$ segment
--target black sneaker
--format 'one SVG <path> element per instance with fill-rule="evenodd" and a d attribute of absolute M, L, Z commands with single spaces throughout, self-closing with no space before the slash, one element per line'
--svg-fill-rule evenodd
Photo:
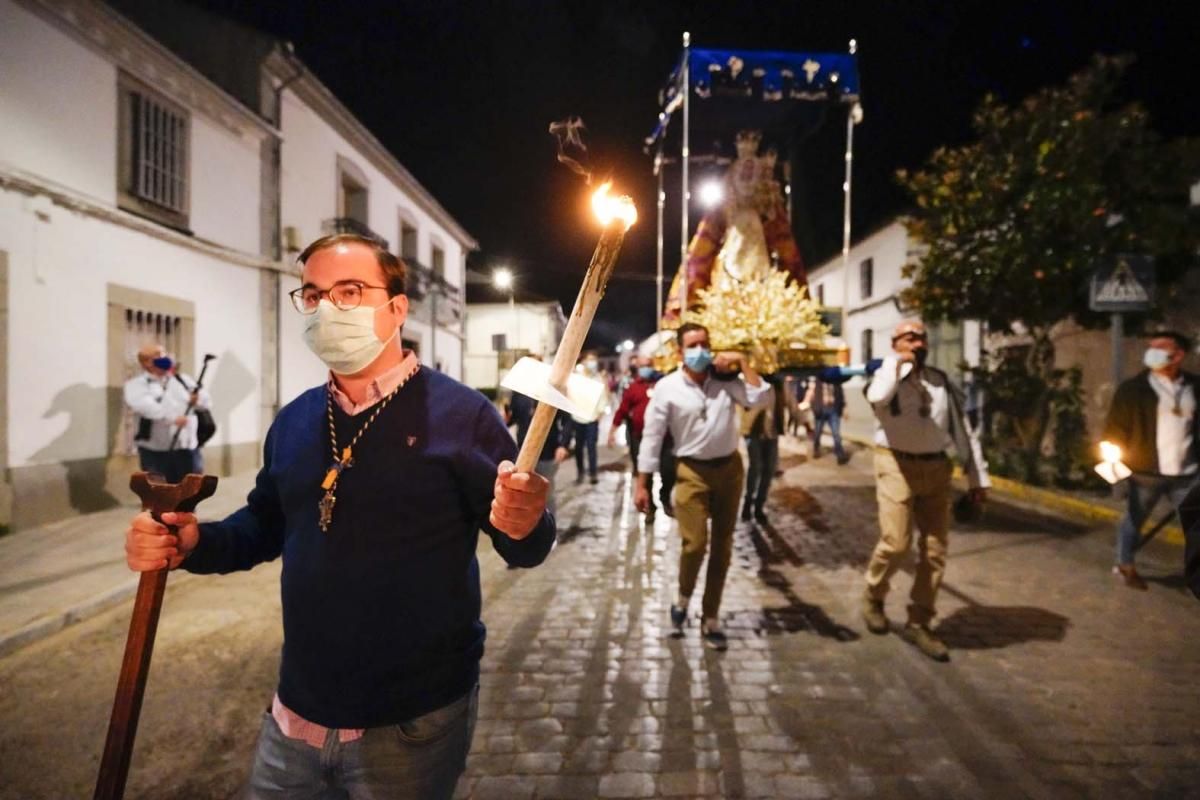
<path fill-rule="evenodd" d="M 701 637 L 706 647 L 718 651 L 725 651 L 728 646 L 727 638 L 723 631 L 716 627 L 710 628 L 706 621 L 701 626 Z"/>
<path fill-rule="evenodd" d="M 684 633 L 683 629 L 686 623 L 686 609 L 672 604 L 670 608 L 670 619 L 673 630 L 673 635 L 677 637 L 682 637 Z"/>
<path fill-rule="evenodd" d="M 766 525 L 769 520 L 763 508 L 756 508 L 754 511 L 754 518 L 756 522 L 762 525 Z"/>
<path fill-rule="evenodd" d="M 746 502 L 741 509 L 741 513 L 740 517 L 742 521 L 749 521 L 751 518 L 751 506 L 749 502 Z"/>
<path fill-rule="evenodd" d="M 589 481 L 592 485 L 598 484 L 598 476 L 594 474 L 590 476 Z"/>

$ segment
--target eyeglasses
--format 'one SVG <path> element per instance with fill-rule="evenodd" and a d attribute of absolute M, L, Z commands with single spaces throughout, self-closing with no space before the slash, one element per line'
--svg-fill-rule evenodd
<path fill-rule="evenodd" d="M 295 308 L 299 313 L 309 315 L 316 312 L 322 297 L 326 297 L 339 310 L 348 311 L 358 307 L 362 301 L 363 289 L 377 289 L 386 291 L 387 287 L 369 285 L 357 280 L 343 280 L 337 282 L 327 290 L 321 290 L 314 286 L 305 286 L 288 293 Z"/>

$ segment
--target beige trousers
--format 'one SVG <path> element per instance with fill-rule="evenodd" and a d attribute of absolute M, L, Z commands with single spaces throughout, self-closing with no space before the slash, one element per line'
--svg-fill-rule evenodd
<path fill-rule="evenodd" d="M 706 463 L 687 458 L 680 458 L 677 463 L 677 481 L 674 491 L 676 517 L 682 538 L 679 575 L 679 591 L 681 596 L 689 599 L 694 590 L 707 548 L 708 561 L 702 611 L 705 618 L 716 618 L 719 612 L 725 580 L 731 558 L 734 532 L 744 477 L 744 469 L 740 454 L 735 452 L 729 458 L 717 463 Z M 711 518 L 711 537 L 708 523 Z"/>
<path fill-rule="evenodd" d="M 918 559 L 908 609 L 909 622 L 927 625 L 935 615 L 935 601 L 944 573 L 948 548 L 952 465 L 948 458 L 929 460 L 898 458 L 888 450 L 880 448 L 875 450 L 874 461 L 879 521 L 881 534 L 866 571 L 867 595 L 882 600 L 889 590 L 889 582 L 910 548 L 914 523 L 918 531 Z"/>

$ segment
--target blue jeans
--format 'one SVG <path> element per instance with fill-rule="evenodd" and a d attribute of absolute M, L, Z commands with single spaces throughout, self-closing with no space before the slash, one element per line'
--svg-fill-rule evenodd
<path fill-rule="evenodd" d="M 744 504 L 748 506 L 752 504 L 757 510 L 763 510 L 778 461 L 778 440 L 774 438 L 752 437 L 747 436 L 745 440 L 749 458 L 744 500 Z"/>
<path fill-rule="evenodd" d="M 584 474 L 584 455 L 586 449 L 588 472 L 589 477 L 595 477 L 597 473 L 597 459 L 598 421 L 588 423 L 576 423 L 575 459 L 577 467 L 577 480 L 582 478 Z"/>
<path fill-rule="evenodd" d="M 557 507 L 555 493 L 555 480 L 559 466 L 559 463 L 553 459 L 539 460 L 536 467 L 536 472 L 547 480 L 549 484 L 546 508 L 550 511 L 552 515 L 556 514 Z"/>
<path fill-rule="evenodd" d="M 1197 480 L 1197 475 L 1179 476 L 1147 476 L 1137 475 L 1128 480 L 1127 512 L 1119 522 L 1117 540 L 1117 564 L 1130 565 L 1134 563 L 1134 552 L 1141 537 L 1141 530 L 1156 505 L 1163 496 L 1167 497 L 1173 508 L 1177 509 L 1191 487 Z"/>
<path fill-rule="evenodd" d="M 203 474 L 203 463 L 201 450 L 180 449 L 165 451 L 158 451 L 139 446 L 138 451 L 141 470 L 162 476 L 167 483 L 178 483 L 186 475 L 190 473 Z"/>
<path fill-rule="evenodd" d="M 400 724 L 367 729 L 362 738 L 342 744 L 331 730 L 322 749 L 285 736 L 269 711 L 264 714 L 254 763 L 245 795 L 246 799 L 275 798 L 279 800 L 380 800 L 384 798 L 451 798 L 466 764 L 478 710 L 478 687 L 445 707 Z"/>
<path fill-rule="evenodd" d="M 841 415 L 835 410 L 824 410 L 815 415 L 814 453 L 820 452 L 822 434 L 824 425 L 828 423 L 833 440 L 834 451 L 837 459 L 845 459 L 845 451 L 843 447 L 840 431 Z"/>

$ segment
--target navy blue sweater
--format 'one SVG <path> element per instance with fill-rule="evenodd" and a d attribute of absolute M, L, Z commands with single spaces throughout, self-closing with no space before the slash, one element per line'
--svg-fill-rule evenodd
<path fill-rule="evenodd" d="M 263 465 L 245 506 L 222 521 L 202 524 L 199 544 L 182 566 L 193 573 L 228 573 L 283 556 L 282 595 L 284 637 L 279 686 L 281 702 L 306 719 L 329 727 L 360 728 L 393 724 L 441 707 L 464 695 L 477 682 L 484 641 L 476 545 L 480 528 L 491 536 L 496 551 L 510 564 L 532 567 L 542 562 L 555 542 L 555 523 L 548 511 L 530 537 L 517 542 L 487 523 L 498 462 L 515 458 L 515 446 L 498 413 L 484 396 L 435 371 L 422 368 L 394 397 L 354 448 L 354 464 L 340 476 L 331 528 L 323 534 L 317 525 L 321 482 L 331 460 L 325 387 L 310 389 L 280 411 L 266 438 Z M 339 447 L 344 447 L 370 415 L 369 410 L 351 418 L 334 405 Z"/>

